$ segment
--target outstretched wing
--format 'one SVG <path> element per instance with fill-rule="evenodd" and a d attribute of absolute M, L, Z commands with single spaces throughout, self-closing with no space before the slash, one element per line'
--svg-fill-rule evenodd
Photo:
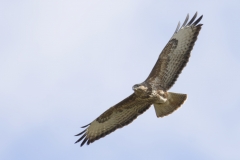
<path fill-rule="evenodd" d="M 88 127 L 84 131 L 76 135 L 77 136 L 82 136 L 74 143 L 78 143 L 82 140 L 81 145 L 82 147 L 85 143 L 89 144 L 94 142 L 94 141 L 99 139 L 109 134 L 117 129 L 129 124 L 130 123 L 135 119 L 137 118 L 137 116 L 141 114 L 148 109 L 151 105 L 150 103 L 137 98 L 136 94 L 132 94 L 121 102 L 110 108 L 101 115 L 98 118 L 88 125 L 81 127 L 83 128 Z"/>
<path fill-rule="evenodd" d="M 197 16 L 197 12 L 189 22 L 188 21 L 189 16 L 188 14 L 181 28 L 179 30 L 180 24 L 180 22 L 178 25 L 173 35 L 161 53 L 155 65 L 150 74 L 146 80 L 149 84 L 151 84 L 153 88 L 158 88 L 162 89 L 166 91 L 174 84 L 182 70 L 185 66 L 189 59 L 191 50 L 192 50 L 202 25 L 203 24 L 198 24 L 202 18 L 202 16 L 200 17 L 195 21 L 194 21 Z"/>

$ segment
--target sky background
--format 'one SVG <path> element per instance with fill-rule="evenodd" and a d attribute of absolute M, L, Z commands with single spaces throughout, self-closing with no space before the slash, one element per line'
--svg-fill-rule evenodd
<path fill-rule="evenodd" d="M 166 1 L 158 0 L 139 1 L 125 0 L 118 1 L 48 0 L 35 1 L 25 0 L 18 1 L 0 0 L 0 7 L 0 132 L 0 159 L 5 160 L 67 160 L 113 159 L 117 160 L 128 159 L 176 160 L 182 159 L 207 160 L 211 159 L 224 160 L 240 160 L 240 104 L 239 100 L 240 64 L 240 40 L 239 1 L 190 1 L 186 0 L 178 1 L 170 0 Z M 78 144 L 73 143 L 78 139 L 74 135 L 82 131 L 80 127 L 91 122 L 107 109 L 122 100 L 133 92 L 131 88 L 134 84 L 144 81 L 150 72 L 160 53 L 172 35 L 179 21 L 183 22 L 188 12 L 191 18 L 197 10 L 204 17 L 200 23 L 204 24 L 191 55 L 190 61 L 170 91 L 188 94 L 188 99 L 182 107 L 172 114 L 163 118 L 157 118 L 153 106 L 131 124 L 87 146 L 80 148 Z"/>

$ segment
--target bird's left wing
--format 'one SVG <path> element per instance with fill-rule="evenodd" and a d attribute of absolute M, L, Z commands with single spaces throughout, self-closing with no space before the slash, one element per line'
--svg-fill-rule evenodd
<path fill-rule="evenodd" d="M 189 16 L 186 17 L 185 21 L 180 29 L 179 30 L 180 24 L 180 22 L 178 25 L 176 30 L 170 40 L 165 47 L 161 53 L 155 65 L 150 74 L 146 80 L 149 84 L 151 84 L 153 88 L 158 88 L 162 89 L 166 91 L 173 85 L 184 67 L 188 61 L 189 57 L 190 57 L 190 53 L 194 45 L 202 25 L 203 24 L 198 24 L 202 18 L 202 16 L 200 17 L 195 21 L 195 20 L 197 16 L 197 12 L 189 22 L 188 21 Z"/>
<path fill-rule="evenodd" d="M 121 102 L 110 108 L 98 117 L 98 118 L 88 125 L 81 127 L 83 128 L 87 127 L 85 130 L 75 136 L 81 136 L 75 143 L 81 142 L 82 140 L 81 145 L 82 147 L 85 143 L 89 144 L 94 142 L 94 141 L 99 139 L 109 134 L 117 129 L 129 124 L 130 123 L 151 106 L 151 103 L 142 100 L 137 98 L 136 94 L 132 94 Z"/>

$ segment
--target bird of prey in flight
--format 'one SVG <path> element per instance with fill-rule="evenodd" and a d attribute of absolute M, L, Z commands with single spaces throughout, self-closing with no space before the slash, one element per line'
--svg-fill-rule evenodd
<path fill-rule="evenodd" d="M 184 102 L 188 96 L 185 94 L 174 93 L 168 91 L 173 85 L 177 79 L 182 70 L 186 65 L 189 59 L 191 51 L 197 39 L 197 37 L 201 29 L 202 24 L 199 24 L 203 16 L 200 16 L 196 21 L 197 11 L 192 19 L 188 23 L 189 16 L 188 14 L 182 26 L 180 28 L 180 21 L 173 35 L 162 51 L 158 58 L 156 63 L 151 72 L 145 81 L 139 84 L 135 84 L 132 88 L 134 92 L 131 95 L 115 105 L 111 107 L 103 113 L 97 118 L 88 125 L 81 127 L 86 129 L 75 136 L 81 136 L 75 143 L 81 142 L 82 147 L 85 143 L 88 145 L 101 138 L 122 127 L 126 126 L 143 113 L 153 104 L 157 117 L 162 117 L 170 114 L 180 107 Z"/>

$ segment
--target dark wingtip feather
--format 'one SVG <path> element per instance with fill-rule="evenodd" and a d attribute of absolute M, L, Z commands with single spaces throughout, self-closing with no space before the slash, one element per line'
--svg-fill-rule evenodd
<path fill-rule="evenodd" d="M 79 136 L 87 131 L 86 130 L 86 129 L 80 133 L 74 136 Z"/>
<path fill-rule="evenodd" d="M 189 22 L 188 23 L 189 18 L 189 14 L 188 13 L 184 22 L 180 28 L 179 25 L 180 27 L 180 22 L 179 22 L 177 27 L 174 33 L 175 35 L 179 30 L 180 29 L 181 29 L 187 26 L 200 26 L 203 24 L 198 24 L 201 20 L 203 17 L 203 15 L 202 15 L 195 21 L 194 21 L 196 18 L 198 13 L 197 11 Z"/>
<path fill-rule="evenodd" d="M 191 19 L 187 25 L 187 26 L 191 25 L 193 21 L 194 21 L 197 16 L 197 12 L 196 12 L 192 19 Z"/>
<path fill-rule="evenodd" d="M 82 141 L 80 145 L 82 147 L 87 142 L 87 145 L 89 145 L 91 142 L 90 139 L 87 138 L 87 134 L 86 134 L 86 131 L 87 129 L 85 129 L 85 130 L 78 134 L 74 136 L 79 136 L 82 135 L 75 143 L 75 144 L 81 141 Z M 84 133 L 84 134 L 83 133 Z M 83 134 L 83 135 L 82 134 Z M 83 140 L 83 141 L 82 141 Z"/>
<path fill-rule="evenodd" d="M 88 146 L 91 142 L 89 139 L 87 142 L 87 144 Z"/>
<path fill-rule="evenodd" d="M 75 143 L 77 143 L 81 141 L 85 136 L 86 138 L 86 134 L 82 135 L 82 137 L 78 139 Z"/>
<path fill-rule="evenodd" d="M 90 125 L 92 123 L 90 123 L 86 125 L 81 127 L 82 128 L 84 128 Z"/>
<path fill-rule="evenodd" d="M 188 21 L 189 17 L 189 14 L 187 14 L 187 16 L 182 26 L 181 27 L 181 28 L 185 26 Z"/>
<path fill-rule="evenodd" d="M 88 139 L 86 138 L 82 141 L 81 146 L 82 147 Z"/>
<path fill-rule="evenodd" d="M 203 17 L 203 15 L 199 17 L 192 25 L 195 26 L 200 22 Z"/>
<path fill-rule="evenodd" d="M 176 29 L 174 33 L 178 33 L 176 32 L 178 31 L 180 26 L 180 22 L 179 21 Z"/>

